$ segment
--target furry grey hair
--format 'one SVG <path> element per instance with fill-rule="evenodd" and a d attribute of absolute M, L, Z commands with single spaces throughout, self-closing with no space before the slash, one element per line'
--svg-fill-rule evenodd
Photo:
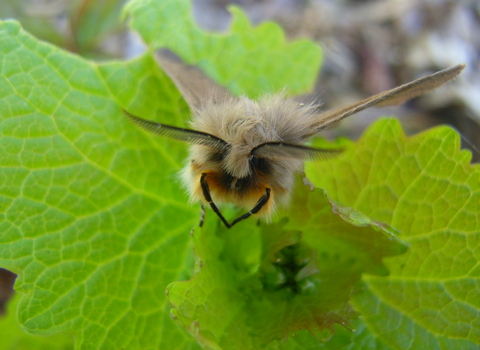
<path fill-rule="evenodd" d="M 306 137 L 311 131 L 311 126 L 318 117 L 318 104 L 302 104 L 296 101 L 285 98 L 284 94 L 265 96 L 257 101 L 244 97 L 236 98 L 232 97 L 220 102 L 207 101 L 201 106 L 195 107 L 194 116 L 190 124 L 192 129 L 208 133 L 227 142 L 232 147 L 219 157 L 215 157 L 215 150 L 201 145 L 194 145 L 190 147 L 191 159 L 199 168 L 194 172 L 209 171 L 218 171 L 225 172 L 235 178 L 240 179 L 250 177 L 255 168 L 251 166 L 250 161 L 252 151 L 256 146 L 269 142 L 284 142 L 290 144 L 302 144 L 306 141 Z M 283 158 L 268 158 L 269 172 L 269 184 L 276 193 L 276 201 L 285 202 L 293 185 L 295 171 L 302 171 L 303 159 Z M 183 174 L 184 182 L 188 187 L 192 186 L 195 175 L 188 164 Z"/>
<path fill-rule="evenodd" d="M 311 126 L 315 120 L 317 105 L 303 105 L 291 100 L 285 99 L 283 95 L 265 96 L 257 102 L 245 97 L 234 99 L 219 104 L 210 102 L 195 110 L 195 117 L 190 124 L 193 129 L 205 132 L 218 137 L 231 145 L 231 149 L 222 163 L 223 170 L 238 178 L 249 176 L 251 171 L 248 162 L 252 149 L 261 144 L 268 142 L 283 142 L 293 144 L 301 144 L 305 142 L 305 136 L 311 131 Z"/>
<path fill-rule="evenodd" d="M 400 86 L 337 110 L 318 113 L 319 106 L 315 103 L 305 104 L 286 98 L 284 94 L 268 95 L 258 100 L 252 100 L 246 97 L 234 97 L 224 88 L 214 83 L 195 67 L 186 65 L 169 52 L 161 50 L 156 52 L 157 60 L 182 93 L 194 114 L 190 126 L 199 133 L 193 131 L 151 122 L 130 115 L 131 120 L 148 131 L 190 143 L 190 162 L 183 171 L 182 178 L 193 200 L 204 200 L 200 188 L 199 180 L 202 173 L 214 173 L 212 180 L 218 187 L 212 189 L 213 200 L 233 202 L 238 205 L 252 208 L 259 197 L 252 197 L 256 190 L 266 186 L 272 190 L 270 199 L 266 207 L 275 208 L 274 202 L 287 203 L 292 187 L 295 172 L 302 170 L 303 162 L 309 159 L 309 155 L 321 153 L 325 150 L 316 150 L 301 146 L 310 138 L 329 125 L 370 107 L 392 105 L 398 104 L 438 87 L 453 79 L 464 69 L 465 65 L 460 64 Z M 269 215 L 271 211 L 262 209 L 264 214 Z M 275 145 L 264 145 L 271 142 L 280 144 Z M 254 150 L 259 145 L 263 150 Z M 285 152 L 289 146 L 291 151 Z"/>

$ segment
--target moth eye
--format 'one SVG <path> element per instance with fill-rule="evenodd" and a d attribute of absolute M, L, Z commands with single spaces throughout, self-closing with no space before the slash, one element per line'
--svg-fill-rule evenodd
<path fill-rule="evenodd" d="M 225 153 L 219 152 L 212 152 L 209 156 L 209 160 L 215 162 L 221 162 L 223 161 L 225 157 Z"/>
<path fill-rule="evenodd" d="M 265 173 L 269 172 L 270 168 L 270 164 L 268 159 L 264 158 L 256 157 L 255 156 L 250 158 L 250 166 L 263 173 Z"/>

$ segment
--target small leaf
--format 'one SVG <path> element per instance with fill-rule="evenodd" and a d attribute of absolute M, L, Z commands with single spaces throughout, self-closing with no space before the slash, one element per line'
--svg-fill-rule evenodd
<path fill-rule="evenodd" d="M 184 0 L 132 0 L 126 7 L 126 13 L 132 15 L 131 26 L 141 34 L 146 43 L 155 49 L 165 47 L 172 50 L 190 64 L 198 65 L 212 78 L 223 86 L 227 87 L 234 93 L 257 97 L 269 92 L 277 92 L 287 88 L 287 93 L 296 94 L 309 92 L 313 87 L 320 65 L 321 55 L 320 48 L 311 42 L 302 40 L 286 44 L 283 32 L 277 24 L 265 23 L 253 29 L 244 13 L 236 7 L 230 7 L 233 17 L 229 34 L 210 34 L 198 28 L 194 21 L 190 1 Z"/>
<path fill-rule="evenodd" d="M 382 264 L 382 258 L 403 253 L 406 248 L 381 224 L 374 222 L 352 208 L 343 208 L 330 203 L 322 190 L 311 192 L 298 181 L 290 209 L 282 214 L 284 218 L 273 224 L 255 224 L 254 219 L 239 223 L 230 230 L 226 230 L 210 212 L 204 230 L 195 230 L 194 243 L 197 259 L 197 274 L 189 281 L 172 283 L 168 288 L 174 315 L 207 349 L 259 349 L 307 328 L 317 339 L 317 343 L 330 337 L 335 324 L 348 325 L 357 315 L 348 303 L 351 297 L 358 289 L 357 285 L 362 273 L 374 273 L 383 275 L 387 273 Z M 356 217 L 362 217 L 362 222 L 346 220 L 337 212 L 348 212 Z M 259 251 L 260 246 L 261 255 L 250 253 Z"/>

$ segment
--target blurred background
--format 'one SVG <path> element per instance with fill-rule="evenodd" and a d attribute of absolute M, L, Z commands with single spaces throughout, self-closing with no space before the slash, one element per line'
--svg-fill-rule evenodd
<path fill-rule="evenodd" d="M 288 39 L 308 38 L 318 43 L 323 49 L 324 63 L 313 95 L 320 98 L 326 109 L 340 107 L 423 76 L 459 63 L 467 63 L 467 68 L 455 81 L 438 90 L 414 100 L 401 107 L 366 111 L 344 122 L 328 133 L 356 138 L 371 121 L 381 115 L 394 115 L 399 117 L 407 133 L 412 134 L 437 124 L 448 123 L 460 131 L 465 138 L 480 147 L 480 34 L 480 0 L 474 0 L 234 0 L 193 0 L 194 16 L 200 26 L 210 31 L 228 32 L 231 16 L 227 7 L 234 5 L 242 7 L 254 24 L 270 21 L 278 23 L 284 30 Z M 127 0 L 1 0 L 0 5 L 0 18 L 14 18 L 20 21 L 26 30 L 41 39 L 93 60 L 126 59 L 139 55 L 145 49 L 139 37 L 128 30 L 126 22 L 122 20 L 122 9 Z M 473 155 L 476 162 L 480 157 L 478 153 Z"/>
<path fill-rule="evenodd" d="M 412 80 L 459 63 L 467 63 L 467 68 L 456 80 L 433 92 L 409 102 L 402 106 L 368 110 L 346 120 L 335 128 L 326 131 L 327 135 L 333 137 L 340 135 L 356 139 L 377 116 L 394 115 L 400 119 L 406 133 L 410 135 L 439 124 L 449 124 L 463 135 L 465 148 L 480 148 L 480 0 L 474 0 L 235 0 L 193 0 L 194 16 L 201 27 L 211 31 L 228 31 L 231 17 L 227 6 L 234 5 L 243 8 L 253 23 L 258 24 L 268 20 L 278 23 L 284 30 L 288 39 L 308 38 L 318 43 L 323 49 L 324 61 L 314 92 L 321 99 L 325 109 L 338 108 Z M 24 28 L 37 37 L 92 60 L 128 59 L 140 55 L 144 48 L 138 36 L 128 30 L 126 22 L 122 20 L 122 9 L 127 0 L 0 0 L 0 19 L 13 18 L 19 20 Z M 4 270 L 0 270 L 0 313 L 11 292 L 14 275 Z M 480 152 L 473 150 L 473 161 L 479 162 Z"/>

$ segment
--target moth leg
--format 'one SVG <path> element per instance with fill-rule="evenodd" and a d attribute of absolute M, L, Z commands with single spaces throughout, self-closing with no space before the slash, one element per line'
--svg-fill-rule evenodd
<path fill-rule="evenodd" d="M 202 201 L 201 206 L 200 219 L 199 223 L 199 227 L 202 227 L 204 223 L 205 219 L 205 211 L 206 213 L 205 207 Z"/>
<path fill-rule="evenodd" d="M 208 202 L 212 209 L 217 215 L 225 225 L 227 228 L 231 228 L 231 226 L 223 216 L 211 197 L 209 186 L 206 180 L 206 177 L 207 173 L 202 173 L 200 181 L 201 186 L 204 197 L 207 202 Z"/>
<path fill-rule="evenodd" d="M 260 197 L 260 198 L 254 207 L 250 211 L 235 219 L 230 225 L 230 227 L 243 220 L 258 212 L 268 201 L 270 197 L 271 188 L 266 188 L 266 193 Z"/>
<path fill-rule="evenodd" d="M 230 224 L 224 217 L 214 202 L 211 196 L 209 186 L 206 177 L 207 173 L 202 173 L 200 181 L 201 186 L 204 197 L 207 202 L 208 202 L 212 209 L 221 220 L 227 228 L 230 228 L 237 223 L 247 218 L 261 210 L 268 201 L 270 197 L 271 188 L 266 188 L 266 191 L 251 210 L 236 219 Z M 203 224 L 204 218 L 205 213 L 203 203 L 202 206 L 202 218 L 200 226 Z"/>

